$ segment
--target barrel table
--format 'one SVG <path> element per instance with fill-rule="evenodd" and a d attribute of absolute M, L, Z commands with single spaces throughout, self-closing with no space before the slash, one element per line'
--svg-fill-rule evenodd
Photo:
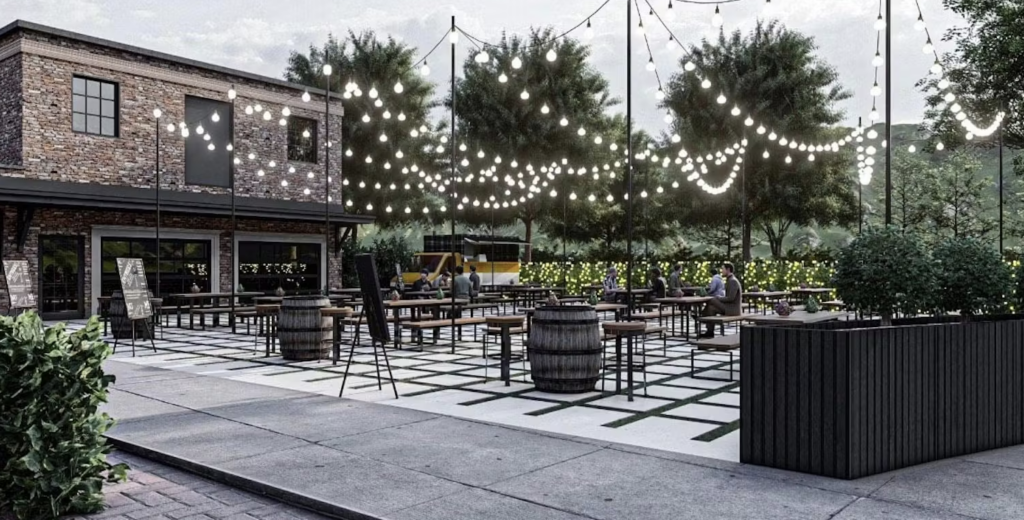
<path fill-rule="evenodd" d="M 528 351 L 531 367 L 531 376 L 538 390 L 553 393 L 582 393 L 593 391 L 600 375 L 603 348 L 601 342 L 599 323 L 596 310 L 589 306 L 542 306 L 535 309 L 529 338 Z"/>
<path fill-rule="evenodd" d="M 277 325 L 280 353 L 285 360 L 319 360 L 330 352 L 332 323 L 329 317 L 322 316 L 320 309 L 330 307 L 329 298 L 322 296 L 293 296 L 282 299 Z"/>

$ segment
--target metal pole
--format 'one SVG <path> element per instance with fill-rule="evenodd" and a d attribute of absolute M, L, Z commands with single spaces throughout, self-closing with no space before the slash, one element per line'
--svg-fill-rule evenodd
<path fill-rule="evenodd" d="M 238 284 L 237 280 L 239 264 L 237 256 L 236 226 L 235 181 L 236 169 L 234 161 L 234 147 L 233 142 L 234 136 L 235 100 L 231 99 L 231 122 L 232 150 L 230 160 L 230 195 L 231 217 L 231 246 L 232 276 L 230 306 L 231 312 L 229 321 L 232 327 L 232 333 L 234 330 L 236 289 Z M 213 288 L 211 283 L 211 292 L 214 292 Z"/>
<path fill-rule="evenodd" d="M 891 172 L 893 143 L 892 138 L 892 61 L 891 57 L 892 43 L 892 25 L 891 8 L 892 0 L 886 0 L 886 56 L 885 61 L 886 73 L 886 119 L 885 123 L 886 145 L 885 207 L 885 223 L 888 227 L 892 222 L 891 192 L 892 184 Z"/>
<path fill-rule="evenodd" d="M 627 156 L 626 166 L 627 186 L 627 268 L 626 272 L 627 304 L 627 320 L 631 319 L 633 310 L 632 277 L 633 260 L 632 255 L 633 223 L 633 147 L 632 142 L 631 98 L 632 28 L 631 20 L 632 16 L 632 8 L 629 0 L 627 0 L 627 19 L 626 66 L 627 70 L 626 121 Z"/>
<path fill-rule="evenodd" d="M 567 294 L 567 271 L 568 267 L 566 247 L 567 231 L 567 197 L 565 193 L 566 184 L 564 174 L 563 175 L 562 189 L 563 209 L 563 219 L 562 250 L 563 261 L 562 276 L 562 286 L 566 291 L 563 295 Z"/>
<path fill-rule="evenodd" d="M 1001 123 L 999 130 L 999 252 L 1002 257 L 1004 250 L 1004 171 L 1003 158 L 1004 148 L 1003 127 Z"/>
<path fill-rule="evenodd" d="M 161 213 L 161 197 L 160 154 L 160 121 L 158 117 L 156 120 L 156 155 L 155 159 L 156 169 L 155 174 L 156 192 L 156 225 L 155 229 L 156 245 L 156 287 L 155 298 L 161 298 L 161 249 L 160 245 Z"/>
<path fill-rule="evenodd" d="M 746 147 L 749 143 L 744 146 L 744 155 L 740 173 L 741 179 L 741 253 L 744 263 L 750 262 L 749 250 L 746 246 L 745 232 L 746 226 L 747 199 L 746 196 L 746 182 L 745 184 L 747 161 L 747 154 Z M 729 233 L 729 247 L 731 250 L 731 233 Z M 744 130 L 743 135 L 743 140 L 746 141 L 746 133 Z"/>
<path fill-rule="evenodd" d="M 858 226 L 858 234 L 862 234 L 863 216 L 863 185 L 858 177 L 857 182 L 858 189 L 858 198 L 859 204 L 858 213 L 859 217 Z M 862 129 L 863 125 L 862 118 L 858 118 L 858 129 Z M 858 170 L 858 174 L 859 176 L 862 170 Z"/>
<path fill-rule="evenodd" d="M 452 101 L 451 112 L 451 127 L 452 137 L 450 146 L 451 160 L 451 188 L 449 192 L 449 208 L 451 219 L 451 253 L 453 269 L 455 265 L 456 257 L 455 230 L 456 219 L 455 210 L 456 202 L 455 198 L 457 173 L 456 168 L 456 110 L 456 43 L 452 40 L 451 45 L 451 97 Z M 452 354 L 455 349 L 456 323 L 456 312 L 454 286 L 454 272 L 451 272 L 451 299 L 450 316 L 452 325 L 451 336 L 451 342 Z M 456 30 L 455 15 L 451 19 L 451 30 L 453 35 Z"/>
<path fill-rule="evenodd" d="M 325 170 L 324 182 L 325 190 L 324 208 L 325 228 L 324 232 L 325 240 L 324 256 L 325 274 L 325 279 L 323 285 L 323 293 L 325 297 L 329 297 L 330 285 L 329 281 L 331 272 L 330 259 L 330 173 L 330 157 L 329 153 L 331 145 L 330 140 L 330 98 L 331 76 L 327 75 L 326 79 L 325 98 Z M 329 64 L 329 47 L 325 46 L 324 59 L 324 65 Z M 374 290 L 380 289 L 374 286 Z"/>

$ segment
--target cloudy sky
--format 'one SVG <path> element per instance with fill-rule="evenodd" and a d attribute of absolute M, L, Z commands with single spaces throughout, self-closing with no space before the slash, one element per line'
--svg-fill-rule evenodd
<path fill-rule="evenodd" d="M 561 31 L 569 28 L 599 7 L 604 0 L 375 0 L 0 0 L 0 26 L 16 18 L 269 76 L 280 77 L 290 51 L 323 41 L 328 34 L 371 28 L 403 40 L 426 52 L 448 29 L 453 14 L 462 29 L 486 40 L 498 40 L 502 31 L 523 33 L 531 26 L 550 25 Z M 872 27 L 878 12 L 878 0 L 773 0 L 741 0 L 721 6 L 726 30 L 750 29 L 758 18 L 778 18 L 788 26 L 816 37 L 820 57 L 836 67 L 844 84 L 855 96 L 843 104 L 849 124 L 869 112 L 876 30 Z M 922 97 L 913 84 L 927 73 L 932 59 L 921 52 L 925 36 L 912 27 L 917 14 L 913 0 L 893 0 L 894 122 L 918 122 L 923 110 Z M 625 95 L 626 0 L 614 0 L 591 20 L 595 33 L 592 62 L 609 80 L 614 94 L 621 98 Z M 644 67 L 648 59 L 641 38 L 634 39 L 634 117 L 644 129 L 658 133 L 664 126 L 653 97 L 657 84 Z M 713 7 L 675 2 L 672 30 L 686 44 L 714 34 L 711 22 Z M 920 0 L 929 26 L 936 39 L 949 28 L 964 22 L 958 16 L 942 10 L 941 0 Z M 645 21 L 663 80 L 667 69 L 676 62 L 676 54 L 666 49 L 667 33 Z M 433 81 L 447 83 L 445 52 L 431 58 Z M 668 0 L 651 0 L 651 4 L 664 14 Z M 950 43 L 935 41 L 939 52 L 950 50 Z M 459 53 L 471 52 L 464 37 L 460 42 Z"/>

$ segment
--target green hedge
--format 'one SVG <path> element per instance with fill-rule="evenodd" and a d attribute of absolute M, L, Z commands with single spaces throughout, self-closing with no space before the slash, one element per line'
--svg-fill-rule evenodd
<path fill-rule="evenodd" d="M 795 288 L 803 284 L 811 286 L 829 286 L 836 266 L 833 262 L 804 261 L 756 260 L 746 264 L 736 263 L 737 273 L 745 289 L 756 285 L 763 289 L 773 286 L 780 291 Z M 565 283 L 570 293 L 579 293 L 584 285 L 599 283 L 603 280 L 608 263 L 589 262 L 579 263 L 544 262 L 540 263 L 524 264 L 521 269 L 521 282 L 560 286 Z M 712 268 L 717 269 L 722 262 L 702 261 L 684 261 L 678 263 L 682 266 L 683 280 L 696 285 L 707 285 L 710 281 Z M 646 283 L 646 274 L 651 264 L 634 264 L 633 282 L 639 285 Z M 626 266 L 624 262 L 614 262 L 619 274 L 619 285 L 625 285 Z M 671 273 L 671 263 L 657 263 L 666 277 Z"/>
<path fill-rule="evenodd" d="M 107 386 L 114 381 L 114 376 L 103 374 L 102 363 L 111 353 L 110 347 L 100 339 L 100 325 L 94 317 L 83 330 L 68 334 L 63 323 L 46 329 L 36 313 L 28 312 L 16 318 L 0 317 L 0 512 L 11 510 L 22 520 L 53 518 L 66 514 L 81 514 L 97 512 L 103 508 L 103 483 L 125 480 L 127 468 L 124 464 L 112 465 L 105 460 L 110 450 L 103 435 L 115 422 L 107 415 L 98 413 L 99 405 L 107 400 Z"/>

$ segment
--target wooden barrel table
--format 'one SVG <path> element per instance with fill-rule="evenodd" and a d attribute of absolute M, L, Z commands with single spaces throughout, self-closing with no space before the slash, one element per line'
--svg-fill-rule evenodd
<path fill-rule="evenodd" d="M 529 338 L 528 353 L 531 366 L 531 376 L 538 390 L 554 393 L 581 393 L 593 391 L 600 375 L 603 349 L 601 342 L 599 323 L 596 310 L 589 306 L 542 306 L 535 309 Z"/>
<path fill-rule="evenodd" d="M 321 308 L 331 307 L 329 299 L 323 296 L 286 296 L 282 301 L 277 323 L 277 332 L 281 356 L 287 360 L 311 360 L 324 358 L 330 351 L 332 336 L 332 323 L 330 317 L 322 317 Z"/>
<path fill-rule="evenodd" d="M 132 321 L 128 319 L 124 298 L 121 291 L 115 291 L 110 298 L 109 305 L 107 312 L 107 317 L 110 322 L 111 332 L 112 336 L 119 339 L 132 339 Z M 155 317 L 149 320 L 154 325 L 148 326 L 141 322 L 135 322 L 135 339 L 150 339 L 150 329 L 155 327 Z M 157 298 L 153 298 L 152 291 L 148 292 L 155 313 L 155 309 L 161 306 L 162 300 Z"/>

